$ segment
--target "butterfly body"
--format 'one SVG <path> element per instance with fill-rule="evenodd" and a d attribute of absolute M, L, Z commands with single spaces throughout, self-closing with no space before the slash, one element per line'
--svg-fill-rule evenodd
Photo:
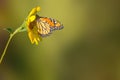
<path fill-rule="evenodd" d="M 53 31 L 62 29 L 63 27 L 63 26 L 59 21 L 52 18 L 42 17 L 38 17 L 37 20 L 38 35 L 39 34 L 41 35 L 39 36 L 45 37 L 51 34 Z"/>

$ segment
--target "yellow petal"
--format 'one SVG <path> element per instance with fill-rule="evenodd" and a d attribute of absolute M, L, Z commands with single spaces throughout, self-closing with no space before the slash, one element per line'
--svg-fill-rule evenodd
<path fill-rule="evenodd" d="M 40 7 L 38 5 L 36 8 L 37 12 L 40 11 Z"/>
<path fill-rule="evenodd" d="M 35 37 L 34 41 L 36 44 L 37 46 L 38 44 L 38 42 L 36 38 Z"/>
<path fill-rule="evenodd" d="M 29 17 L 29 22 L 33 22 L 36 18 L 36 16 L 34 15 Z"/>
<path fill-rule="evenodd" d="M 39 11 L 40 11 L 40 7 L 38 5 L 37 7 L 33 8 L 29 14 L 29 16 L 34 15 Z"/>
<path fill-rule="evenodd" d="M 33 39 L 32 34 L 30 31 L 28 34 L 30 40 L 32 44 L 34 43 Z"/>

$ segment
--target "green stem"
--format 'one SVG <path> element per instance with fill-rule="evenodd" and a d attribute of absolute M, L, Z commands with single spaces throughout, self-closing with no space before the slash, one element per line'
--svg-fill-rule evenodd
<path fill-rule="evenodd" d="M 22 32 L 26 30 L 24 24 L 26 23 L 23 23 L 23 24 L 12 33 L 11 33 L 6 45 L 0 59 L 0 65 L 4 57 L 8 47 L 10 42 L 14 35 L 18 33 L 18 32 Z"/>
<path fill-rule="evenodd" d="M 10 35 L 9 39 L 8 40 L 4 50 L 0 59 L 0 65 L 4 57 L 7 50 L 9 44 L 13 36 L 14 35 Z"/>

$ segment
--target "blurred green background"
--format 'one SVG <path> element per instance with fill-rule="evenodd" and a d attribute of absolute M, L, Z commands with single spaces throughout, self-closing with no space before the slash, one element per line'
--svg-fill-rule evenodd
<path fill-rule="evenodd" d="M 45 16 L 57 19 L 63 23 L 64 29 L 59 31 L 55 31 L 51 36 L 45 38 L 40 42 L 38 46 L 31 44 L 27 34 L 27 32 L 19 33 L 15 35 L 10 44 L 6 54 L 2 63 L 0 66 L 0 80 L 120 80 L 120 4 L 120 0 L 0 0 L 0 54 L 2 54 L 3 50 L 8 39 L 10 35 L 2 29 L 7 27 L 11 27 L 15 29 L 20 26 L 28 14 L 31 9 L 36 6 L 40 6 L 41 10 L 38 14 L 41 16 Z"/>

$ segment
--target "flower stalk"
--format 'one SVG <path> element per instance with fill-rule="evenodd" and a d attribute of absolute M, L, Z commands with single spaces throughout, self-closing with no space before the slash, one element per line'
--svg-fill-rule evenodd
<path fill-rule="evenodd" d="M 23 22 L 23 24 L 12 33 L 10 31 L 10 36 L 7 42 L 3 52 L 0 58 L 0 64 L 1 64 L 6 52 L 10 42 L 14 35 L 20 32 L 26 31 L 25 22 Z"/>
<path fill-rule="evenodd" d="M 4 57 L 7 50 L 9 44 L 13 36 L 12 34 L 11 34 L 8 40 L 4 50 L 1 56 L 0 61 L 0 65 Z"/>

